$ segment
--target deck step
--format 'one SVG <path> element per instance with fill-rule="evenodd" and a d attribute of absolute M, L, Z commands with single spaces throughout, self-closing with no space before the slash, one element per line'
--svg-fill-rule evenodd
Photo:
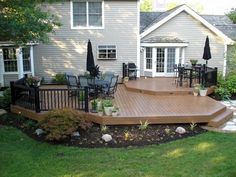
<path fill-rule="evenodd" d="M 211 120 L 208 124 L 208 126 L 214 127 L 217 128 L 221 126 L 222 125 L 233 117 L 233 110 L 227 109 L 226 110 Z"/>

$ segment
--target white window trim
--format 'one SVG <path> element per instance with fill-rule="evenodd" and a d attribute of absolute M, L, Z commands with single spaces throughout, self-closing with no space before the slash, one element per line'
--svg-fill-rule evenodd
<path fill-rule="evenodd" d="M 188 45 L 188 43 L 141 43 L 141 46 L 144 47 L 187 47 Z"/>
<path fill-rule="evenodd" d="M 70 1 L 70 15 L 71 29 L 103 29 L 105 28 L 104 21 L 104 1 L 100 1 L 102 2 L 102 26 L 97 27 L 95 26 L 88 26 L 88 1 L 84 1 L 86 2 L 86 9 L 87 7 L 86 12 L 87 10 L 86 14 L 87 12 L 86 16 L 87 20 L 86 18 L 87 23 L 86 27 L 84 26 L 74 26 L 73 23 L 73 2 L 75 1 L 71 0 L 73 1 Z"/>
<path fill-rule="evenodd" d="M 152 68 L 151 69 L 147 69 L 146 66 L 146 48 L 145 46 L 144 55 L 144 71 L 147 71 L 152 72 L 153 66 L 153 48 L 152 47 L 148 47 L 152 49 Z"/>
<path fill-rule="evenodd" d="M 116 45 L 110 45 L 112 44 L 106 45 L 100 44 L 102 45 L 98 45 L 97 48 L 97 59 L 100 60 L 117 60 L 118 56 L 117 47 Z M 116 58 L 99 58 L 99 46 L 115 46 L 116 54 Z"/>
<path fill-rule="evenodd" d="M 6 72 L 5 69 L 5 65 L 3 52 L 2 54 L 3 68 L 3 74 L 18 74 L 19 73 L 19 69 L 18 66 L 19 68 L 18 63 L 18 48 L 12 47 L 6 47 L 2 48 L 2 53 L 4 48 L 10 49 L 8 48 L 15 48 L 16 50 L 16 55 L 17 59 L 16 57 L 17 67 L 17 71 L 10 72 Z"/>
<path fill-rule="evenodd" d="M 31 71 L 25 71 L 24 73 L 23 68 L 23 57 L 22 48 L 15 48 L 16 49 L 17 63 L 17 71 L 11 72 L 6 72 L 5 69 L 4 59 L 3 55 L 3 51 L 1 48 L 2 54 L 2 61 L 1 59 L 2 66 L 2 70 L 3 70 L 2 74 L 4 75 L 8 75 L 17 74 L 19 78 L 22 78 L 24 74 L 34 74 L 34 67 L 33 63 L 34 65 L 33 54 L 33 46 L 30 46 L 30 50 L 31 64 L 30 62 L 31 66 Z M 3 47 L 6 48 L 13 48 L 15 47 Z"/>

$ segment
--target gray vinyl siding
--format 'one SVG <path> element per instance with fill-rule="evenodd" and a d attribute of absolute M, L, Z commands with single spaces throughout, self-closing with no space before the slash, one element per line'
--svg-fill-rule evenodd
<path fill-rule="evenodd" d="M 89 38 L 92 42 L 93 52 L 95 63 L 99 65 L 101 71 L 113 71 L 122 76 L 122 63 L 133 62 L 137 64 L 137 42 L 138 38 L 137 13 L 137 1 L 104 1 L 104 29 L 71 29 L 70 18 L 70 2 L 64 2 L 53 4 L 47 7 L 53 12 L 59 16 L 63 26 L 57 29 L 55 33 L 51 35 L 51 45 L 39 45 L 34 47 L 34 55 L 35 71 L 36 75 L 43 76 L 47 80 L 57 73 L 62 72 L 68 72 L 78 74 L 85 72 L 86 68 L 87 42 Z M 117 49 L 117 60 L 97 60 L 97 45 L 116 45 Z"/>
<path fill-rule="evenodd" d="M 186 47 L 185 54 L 185 62 L 189 62 L 190 59 L 198 59 L 198 63 L 205 63 L 205 62 L 202 58 L 204 47 L 205 41 L 207 34 L 209 37 L 211 50 L 212 58 L 208 63 L 208 66 L 217 67 L 218 67 L 219 71 L 223 71 L 224 55 L 224 41 L 206 27 L 204 26 L 200 22 L 189 15 L 185 12 L 181 12 L 181 13 L 152 32 L 143 38 L 146 39 L 156 36 L 173 36 L 178 38 L 189 43 L 190 44 Z"/>
<path fill-rule="evenodd" d="M 144 54 L 145 56 L 144 50 L 140 52 L 140 76 L 144 76 Z"/>
<path fill-rule="evenodd" d="M 18 79 L 18 74 L 4 74 L 3 77 L 4 82 L 4 86 L 6 87 L 10 86 L 10 82 L 13 81 L 19 80 Z"/>

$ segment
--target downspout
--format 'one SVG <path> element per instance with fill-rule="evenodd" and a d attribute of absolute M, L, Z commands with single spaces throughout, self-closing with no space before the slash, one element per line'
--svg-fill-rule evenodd
<path fill-rule="evenodd" d="M 227 45 L 225 42 L 224 47 L 224 56 L 223 69 L 223 77 L 227 76 L 226 75 L 227 65 Z"/>
<path fill-rule="evenodd" d="M 137 1 L 137 65 L 138 69 L 137 73 L 137 77 L 140 77 L 140 71 L 141 67 L 140 60 L 140 37 L 139 33 L 140 27 L 140 3 L 141 2 Z"/>

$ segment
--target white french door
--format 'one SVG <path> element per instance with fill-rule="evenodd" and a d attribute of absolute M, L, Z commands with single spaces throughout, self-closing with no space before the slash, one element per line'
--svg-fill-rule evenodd
<path fill-rule="evenodd" d="M 153 48 L 153 71 L 153 76 L 174 76 L 174 65 L 178 63 L 179 62 L 179 58 L 176 56 L 179 56 L 179 50 L 178 48 L 170 47 L 167 48 L 163 47 L 156 47 L 158 48 Z"/>

